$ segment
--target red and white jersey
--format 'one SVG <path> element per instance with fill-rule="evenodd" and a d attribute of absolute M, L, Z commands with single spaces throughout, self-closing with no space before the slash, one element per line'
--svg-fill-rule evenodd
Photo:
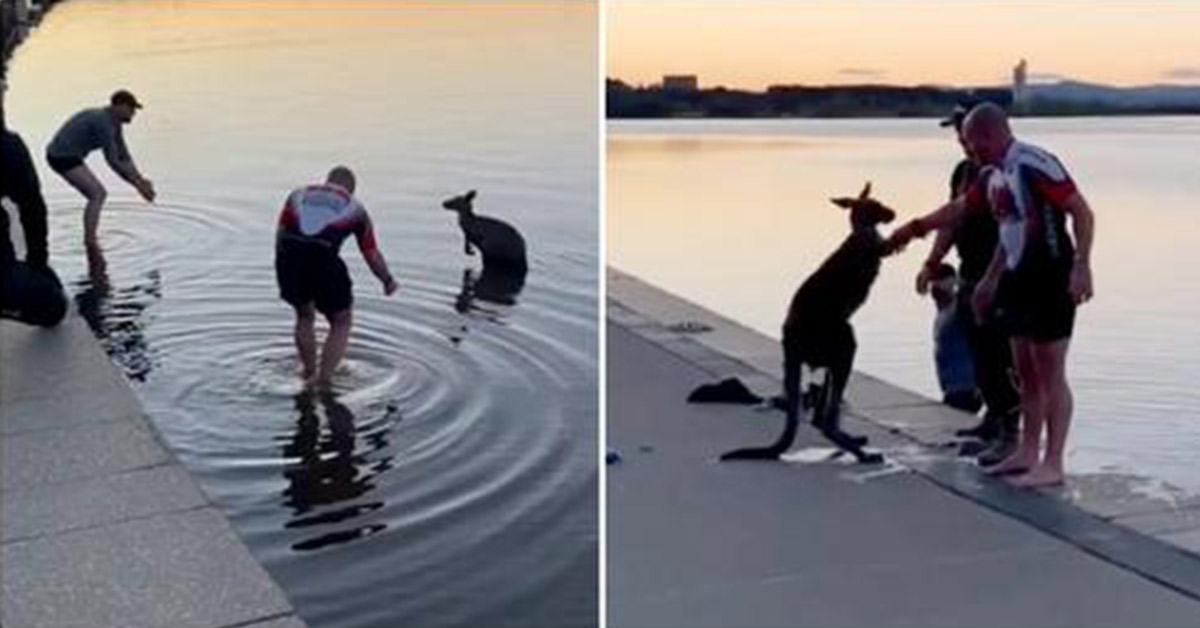
<path fill-rule="evenodd" d="M 1073 246 L 1066 231 L 1064 206 L 1066 201 L 1078 191 L 1074 182 L 1059 160 L 1049 152 L 1036 146 L 1012 140 L 1001 163 L 986 167 L 967 193 L 967 204 L 973 208 L 991 210 L 997 219 L 1000 241 L 1006 252 L 1006 267 L 1015 269 L 1029 246 L 1042 246 L 1051 259 L 1062 259 L 1073 255 Z"/>
<path fill-rule="evenodd" d="M 345 189 L 338 185 L 326 183 L 298 188 L 288 196 L 279 215 L 278 230 L 279 236 L 325 244 L 336 251 L 349 235 L 354 234 L 360 250 L 365 253 L 376 249 L 376 243 L 370 218 L 362 204 Z"/>

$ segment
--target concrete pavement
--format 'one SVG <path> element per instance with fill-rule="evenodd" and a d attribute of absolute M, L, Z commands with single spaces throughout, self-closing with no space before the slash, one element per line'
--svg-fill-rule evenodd
<path fill-rule="evenodd" d="M 209 501 L 190 474 L 175 459 L 144 415 L 131 389 L 104 354 L 82 320 L 73 313 L 58 327 L 47 331 L 0 320 L 0 600 L 0 624 L 7 628 L 58 627 L 303 627 L 285 596 L 237 537 L 224 515 Z"/>
<path fill-rule="evenodd" d="M 964 424 L 962 415 L 943 415 L 940 404 L 857 373 L 848 396 L 847 431 L 866 434 L 892 461 L 883 467 L 864 467 L 827 459 L 827 445 L 810 428 L 801 432 L 801 444 L 788 463 L 718 463 L 715 456 L 727 449 L 770 441 L 779 431 L 783 415 L 740 406 L 686 404 L 683 399 L 694 386 L 736 375 L 760 392 L 778 391 L 779 349 L 774 341 L 620 273 L 609 272 L 608 443 L 623 455 L 620 463 L 608 466 L 608 617 L 610 626 L 1143 626 L 1200 626 L 1200 558 L 1185 548 L 1165 542 L 1053 494 L 1017 490 L 983 476 L 941 445 L 946 431 Z"/>

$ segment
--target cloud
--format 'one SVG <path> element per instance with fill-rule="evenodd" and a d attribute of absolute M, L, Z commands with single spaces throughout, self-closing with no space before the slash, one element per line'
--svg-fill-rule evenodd
<path fill-rule="evenodd" d="M 1200 66 L 1178 66 L 1167 70 L 1164 74 L 1165 77 L 1172 80 L 1193 81 L 1200 80 Z"/>
<path fill-rule="evenodd" d="M 837 70 L 838 75 L 843 75 L 860 77 L 879 78 L 887 75 L 887 71 L 879 69 L 854 67 L 848 67 Z"/>

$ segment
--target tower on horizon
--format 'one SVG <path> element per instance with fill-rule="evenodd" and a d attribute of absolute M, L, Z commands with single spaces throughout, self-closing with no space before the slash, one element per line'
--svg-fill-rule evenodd
<path fill-rule="evenodd" d="M 1025 102 L 1028 95 L 1027 86 L 1027 61 L 1023 57 L 1018 64 L 1013 68 L 1012 79 L 1012 99 L 1014 106 L 1022 106 Z"/>

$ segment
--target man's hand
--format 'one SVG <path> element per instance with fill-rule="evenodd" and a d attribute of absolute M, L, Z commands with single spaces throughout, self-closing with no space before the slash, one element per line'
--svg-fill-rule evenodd
<path fill-rule="evenodd" d="M 971 305 L 977 324 L 982 325 L 985 323 L 987 315 L 993 305 L 998 284 L 997 280 L 985 280 L 976 286 L 971 297 Z"/>
<path fill-rule="evenodd" d="M 136 189 L 141 197 L 148 202 L 155 202 L 156 194 L 152 181 L 144 178 L 140 179 L 134 184 Z"/>
<path fill-rule="evenodd" d="M 395 293 L 398 289 L 398 285 L 394 278 L 390 277 L 384 282 L 383 289 L 385 296 L 390 296 Z"/>
<path fill-rule="evenodd" d="M 1092 277 L 1089 264 L 1085 261 L 1076 259 L 1070 274 L 1068 288 L 1070 296 L 1075 304 L 1081 304 L 1091 299 L 1093 295 L 1093 290 Z"/>
<path fill-rule="evenodd" d="M 889 255 L 903 251 L 910 241 L 916 238 L 924 237 L 926 230 L 918 219 L 913 219 L 895 230 L 892 233 L 884 242 L 885 250 Z"/>
<path fill-rule="evenodd" d="M 921 268 L 916 277 L 915 284 L 916 291 L 920 295 L 927 295 L 929 288 L 929 284 L 931 280 L 933 272 L 933 266 L 927 261 Z"/>

